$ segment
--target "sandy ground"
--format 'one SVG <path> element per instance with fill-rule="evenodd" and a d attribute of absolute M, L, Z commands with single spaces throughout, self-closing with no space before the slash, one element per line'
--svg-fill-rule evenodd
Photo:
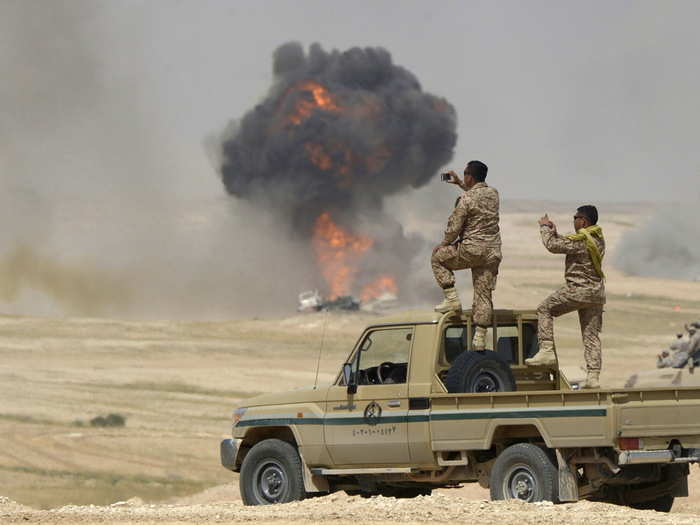
<path fill-rule="evenodd" d="M 0 495 L 0 521 L 171 523 L 206 521 L 308 522 L 322 520 L 392 522 L 451 521 L 468 517 L 470 523 L 584 523 L 700 523 L 700 470 L 692 466 L 690 498 L 676 499 L 672 517 L 586 502 L 562 506 L 529 506 L 516 503 L 484 503 L 487 491 L 472 485 L 413 501 L 371 500 L 334 496 L 268 509 L 243 509 L 237 494 L 236 477 L 219 465 L 218 442 L 230 434 L 230 413 L 242 400 L 260 392 L 281 391 L 312 384 L 324 325 L 326 333 L 318 382 L 329 383 L 363 327 L 377 318 L 365 313 L 350 315 L 294 315 L 285 319 L 264 319 L 223 322 L 124 321 L 93 319 L 52 319 L 0 316 Z M 700 283 L 623 276 L 608 264 L 608 298 L 604 326 L 604 386 L 621 386 L 636 372 L 640 384 L 700 384 L 700 374 L 654 371 L 655 355 L 670 342 L 685 322 L 700 318 Z M 504 258 L 494 303 L 501 308 L 532 308 L 562 282 L 562 257 L 547 255 L 538 240 L 535 211 L 517 210 L 503 214 Z M 582 363 L 580 336 L 575 315 L 557 320 L 556 329 L 561 362 L 567 370 L 577 371 Z M 604 224 L 611 254 L 621 235 L 640 219 L 633 210 L 625 209 L 608 215 Z M 124 428 L 93 428 L 87 423 L 91 418 L 116 412 L 127 419 Z M 556 222 L 569 225 L 571 213 L 551 214 Z M 466 275 L 458 278 L 464 298 L 470 296 Z M 130 504 L 109 505 L 130 499 Z M 65 505 L 97 505 L 79 508 Z"/>
<path fill-rule="evenodd" d="M 49 511 L 38 511 L 7 501 L 0 500 L 0 519 L 4 523 L 128 523 L 150 524 L 248 522 L 281 524 L 331 522 L 339 524 L 355 524 L 359 521 L 379 524 L 412 523 L 457 523 L 464 522 L 475 525 L 536 525 L 566 523 L 570 525 L 606 525 L 610 523 L 636 525 L 686 525 L 697 524 L 700 518 L 691 514 L 664 514 L 651 511 L 636 511 L 612 505 L 588 502 L 560 505 L 545 502 L 530 504 L 514 501 L 487 502 L 440 494 L 408 500 L 378 497 L 369 500 L 336 495 L 282 505 L 259 507 L 246 507 L 239 503 L 148 505 L 126 502 L 104 507 L 82 507 L 68 506 Z"/>

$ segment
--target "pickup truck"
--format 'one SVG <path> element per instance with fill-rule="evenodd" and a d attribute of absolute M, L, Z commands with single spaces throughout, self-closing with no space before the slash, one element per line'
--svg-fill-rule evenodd
<path fill-rule="evenodd" d="M 566 502 L 588 499 L 669 512 L 676 497 L 687 497 L 689 465 L 700 460 L 700 388 L 667 388 L 578 390 L 558 368 L 525 367 L 524 360 L 537 352 L 537 317 L 534 311 L 496 310 L 487 337 L 491 350 L 471 351 L 472 327 L 470 312 L 456 313 L 409 312 L 366 327 L 331 385 L 255 397 L 233 412 L 233 438 L 222 441 L 220 448 L 222 466 L 239 473 L 240 490 L 245 505 L 282 503 L 342 490 L 352 495 L 407 497 L 430 494 L 433 489 L 475 482 L 490 490 L 491 499 Z"/>

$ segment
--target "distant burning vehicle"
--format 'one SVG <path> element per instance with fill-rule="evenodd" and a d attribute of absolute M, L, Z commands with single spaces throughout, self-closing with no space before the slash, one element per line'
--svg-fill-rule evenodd
<path fill-rule="evenodd" d="M 339 296 L 329 300 L 324 300 L 317 290 L 301 292 L 298 297 L 298 304 L 297 311 L 302 312 L 311 312 L 339 310 L 356 311 L 360 309 L 360 302 L 351 296 Z"/>
<path fill-rule="evenodd" d="M 323 300 L 317 289 L 311 291 L 305 291 L 300 293 L 298 297 L 298 304 L 297 311 L 302 312 L 311 312 L 320 311 L 322 308 Z"/>

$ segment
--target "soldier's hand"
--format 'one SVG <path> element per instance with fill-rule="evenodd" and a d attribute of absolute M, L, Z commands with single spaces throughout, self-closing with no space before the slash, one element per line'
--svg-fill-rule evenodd
<path fill-rule="evenodd" d="M 447 182 L 447 183 L 459 185 L 461 181 L 460 180 L 458 174 L 452 170 L 446 173 L 448 174 L 450 178 Z"/>
<path fill-rule="evenodd" d="M 432 253 L 434 256 L 437 251 L 437 250 L 446 245 L 442 244 L 439 244 L 433 248 Z"/>
<path fill-rule="evenodd" d="M 546 214 L 540 218 L 538 222 L 539 226 L 545 226 L 554 227 L 554 226 L 553 222 L 549 219 L 548 214 Z"/>

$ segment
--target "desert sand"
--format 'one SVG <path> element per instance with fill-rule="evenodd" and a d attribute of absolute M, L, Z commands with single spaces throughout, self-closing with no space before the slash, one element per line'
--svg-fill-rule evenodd
<path fill-rule="evenodd" d="M 368 500 L 337 495 L 272 508 L 254 509 L 241 506 L 236 476 L 219 465 L 218 441 L 229 436 L 231 411 L 256 393 L 280 391 L 314 384 L 322 333 L 326 329 L 318 383 L 329 383 L 365 325 L 378 319 L 374 314 L 291 314 L 283 318 L 241 319 L 223 322 L 143 321 L 79 318 L 0 317 L 0 522 L 190 523 L 208 521 L 308 522 L 326 520 L 347 523 L 363 520 L 381 523 L 435 522 L 508 523 L 700 523 L 700 473 L 697 466 L 691 466 L 691 498 L 677 499 L 671 516 L 587 502 L 570 505 L 528 505 L 517 502 L 486 503 L 488 492 L 475 485 L 437 491 L 433 496 L 410 501 L 376 498 Z M 608 294 L 603 333 L 604 359 L 603 386 L 622 387 L 632 374 L 667 383 L 700 386 L 700 381 L 686 371 L 654 373 L 655 355 L 671 342 L 684 323 L 700 318 L 700 283 L 626 276 L 607 263 Z M 546 254 L 535 225 L 541 206 L 521 207 L 502 214 L 504 257 L 495 298 L 497 308 L 533 308 L 563 281 L 563 257 Z M 578 319 L 572 314 L 556 321 L 556 334 L 562 365 L 574 375 L 583 364 Z M 611 257 L 622 234 L 644 219 L 631 205 L 611 209 L 602 221 Z M 90 418 L 116 413 L 126 418 L 125 427 L 96 428 L 89 425 Z M 549 212 L 562 231 L 569 229 L 572 215 L 565 207 Z M 463 298 L 471 296 L 467 275 L 457 277 Z M 431 236 L 442 225 L 425 225 Z"/>

